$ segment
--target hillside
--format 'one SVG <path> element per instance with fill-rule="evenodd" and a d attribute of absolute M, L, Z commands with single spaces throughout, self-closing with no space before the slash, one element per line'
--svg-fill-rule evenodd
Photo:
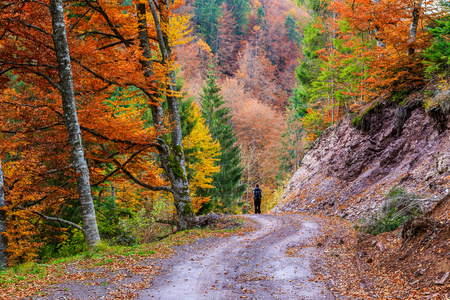
<path fill-rule="evenodd" d="M 320 271 L 326 274 L 323 280 L 328 280 L 333 290 L 356 299 L 367 299 L 375 297 L 382 299 L 448 299 L 449 293 L 450 260 L 449 225 L 450 195 L 449 191 L 450 167 L 449 111 L 445 104 L 425 110 L 420 102 L 422 95 L 416 94 L 402 107 L 391 101 L 382 102 L 363 114 L 358 125 L 349 115 L 336 125 L 325 130 L 305 154 L 301 167 L 297 170 L 287 186 L 282 200 L 271 212 L 278 213 L 310 212 L 336 216 L 350 220 L 350 225 L 345 227 L 342 220 L 336 219 L 334 226 L 327 227 L 326 234 L 319 237 L 319 245 L 323 245 L 329 260 L 328 268 Z M 349 226 L 357 224 L 375 224 L 373 217 L 388 200 L 387 194 L 395 187 L 401 187 L 419 200 L 424 205 L 424 213 L 417 217 L 409 218 L 404 225 L 391 232 L 365 234 L 363 229 L 359 232 Z M 386 226 L 390 221 L 385 213 L 383 219 L 378 218 L 376 224 Z M 404 210 L 405 205 L 395 209 Z"/>
<path fill-rule="evenodd" d="M 352 117 L 348 116 L 336 125 L 328 128 L 311 146 L 303 158 L 302 165 L 295 173 L 287 186 L 281 202 L 272 211 L 276 213 L 305 211 L 312 212 L 321 212 L 354 220 L 361 218 L 363 214 L 377 208 L 391 189 L 397 186 L 401 186 L 410 191 L 415 191 L 419 194 L 427 196 L 426 206 L 433 206 L 433 201 L 449 193 L 450 148 L 449 129 L 449 121 L 445 114 L 435 112 L 434 117 L 430 116 L 416 99 L 400 108 L 394 102 L 384 102 L 369 110 L 362 118 L 358 127 L 352 126 Z"/>

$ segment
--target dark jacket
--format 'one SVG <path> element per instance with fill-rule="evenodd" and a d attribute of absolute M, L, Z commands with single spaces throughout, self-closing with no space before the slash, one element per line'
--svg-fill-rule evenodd
<path fill-rule="evenodd" d="M 262 195 L 262 191 L 261 189 L 257 187 L 257 189 L 256 187 L 253 191 L 253 197 L 254 201 L 261 201 Z"/>

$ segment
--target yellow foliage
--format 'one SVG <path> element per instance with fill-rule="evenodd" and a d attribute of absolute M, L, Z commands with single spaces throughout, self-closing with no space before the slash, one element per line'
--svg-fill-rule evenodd
<path fill-rule="evenodd" d="M 204 189 L 213 188 L 212 184 L 212 175 L 220 171 L 220 167 L 215 165 L 220 151 L 220 144 L 212 139 L 204 120 L 201 116 L 200 110 L 197 104 L 193 103 L 191 105 L 191 113 L 188 117 L 188 123 L 196 123 L 190 134 L 186 135 L 183 139 L 183 144 L 185 151 L 189 153 L 190 157 L 189 162 L 186 163 L 190 178 L 190 186 L 191 196 L 193 200 L 194 211 L 197 212 L 204 204 L 209 202 L 209 197 L 201 197 L 196 195 L 199 188 Z"/>
<path fill-rule="evenodd" d="M 211 53 L 211 49 L 207 43 L 201 39 L 200 38 L 197 42 L 197 44 L 201 49 L 203 51 L 207 53 Z"/>
<path fill-rule="evenodd" d="M 190 28 L 189 19 L 189 15 L 174 15 L 170 17 L 169 23 L 168 36 L 171 43 L 171 46 L 175 46 L 184 44 L 190 42 L 192 39 L 192 37 L 188 35 L 192 32 L 192 28 Z"/>

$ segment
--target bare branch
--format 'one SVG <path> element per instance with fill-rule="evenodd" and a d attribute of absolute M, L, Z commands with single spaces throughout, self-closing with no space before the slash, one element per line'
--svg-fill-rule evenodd
<path fill-rule="evenodd" d="M 41 28 L 37 26 L 30 24 L 27 23 L 21 20 L 16 19 L 6 18 L 6 20 L 13 22 L 17 22 L 27 27 L 35 29 L 51 37 L 53 36 L 52 34 Z"/>
<path fill-rule="evenodd" d="M 11 67 L 5 70 L 0 72 L 0 76 L 9 71 L 14 69 L 16 67 Z"/>
<path fill-rule="evenodd" d="M 61 87 L 50 78 L 49 76 L 45 74 L 40 72 L 36 72 L 36 74 L 43 77 L 56 89 L 61 92 Z"/>
<path fill-rule="evenodd" d="M 108 48 L 111 47 L 121 44 L 123 44 L 123 42 L 122 41 L 119 41 L 112 43 L 101 47 L 97 49 L 99 50 L 103 50 Z M 134 40 L 130 38 L 131 39 L 127 39 L 127 41 L 131 42 Z"/>
<path fill-rule="evenodd" d="M 90 7 L 98 12 L 102 15 L 109 27 L 115 35 L 115 37 L 122 41 L 122 43 L 124 43 L 128 48 L 130 45 L 130 43 L 124 37 L 122 34 L 121 35 L 114 24 L 113 24 L 108 15 L 103 9 L 101 6 L 95 6 L 89 1 L 85 1 L 86 4 Z"/>
<path fill-rule="evenodd" d="M 89 9 L 79 18 L 78 19 L 71 27 L 68 31 L 69 32 L 71 32 L 78 24 L 91 10 L 92 9 Z"/>
<path fill-rule="evenodd" d="M 57 123 L 42 127 L 28 130 L 24 131 L 15 131 L 1 130 L 0 128 L 0 132 L 13 134 L 22 133 L 30 133 L 47 129 L 60 125 L 61 125 L 65 124 L 63 122 L 59 122 Z"/>
<path fill-rule="evenodd" d="M 42 64 L 25 63 L 21 63 L 8 61 L 0 61 L 1 64 L 6 65 L 20 66 L 35 67 L 43 67 L 55 69 L 58 67 L 52 65 Z"/>
<path fill-rule="evenodd" d="M 80 66 L 87 71 L 92 74 L 96 77 L 108 83 L 113 84 L 120 85 L 118 82 L 110 80 L 107 79 L 93 70 L 91 69 L 87 66 L 81 63 L 82 62 L 77 59 L 72 57 L 71 56 L 71 60 L 78 64 Z"/>
<path fill-rule="evenodd" d="M 131 145 L 146 145 L 155 147 L 159 146 L 155 143 L 146 143 L 144 144 L 132 141 L 126 140 L 117 139 L 113 138 L 110 138 L 98 132 L 93 129 L 88 128 L 84 126 L 80 125 L 80 129 L 89 133 L 99 138 L 109 141 L 121 143 Z"/>
<path fill-rule="evenodd" d="M 124 174 L 128 176 L 132 181 L 141 186 L 150 190 L 155 191 L 163 191 L 172 192 L 171 188 L 167 186 L 161 186 L 157 187 L 149 185 L 143 182 L 138 179 L 126 169 L 125 170 L 125 165 L 127 164 L 135 157 L 140 153 L 146 149 L 147 148 L 144 148 L 132 154 L 124 164 L 122 164 L 117 160 L 113 157 L 113 163 L 120 169 L 124 172 Z M 101 144 L 102 149 L 106 152 L 107 152 L 106 146 L 102 145 Z"/>
<path fill-rule="evenodd" d="M 30 211 L 33 213 L 47 220 L 57 222 L 63 223 L 71 226 L 76 228 L 86 234 L 85 230 L 80 226 L 70 221 L 59 218 L 47 216 L 37 211 Z"/>

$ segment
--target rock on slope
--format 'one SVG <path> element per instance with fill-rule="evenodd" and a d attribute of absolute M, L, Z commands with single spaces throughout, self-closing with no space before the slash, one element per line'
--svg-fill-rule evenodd
<path fill-rule="evenodd" d="M 353 127 L 351 117 L 345 118 L 338 124 L 325 130 L 319 139 L 315 141 L 303 159 L 301 168 L 297 170 L 287 186 L 281 202 L 271 211 L 275 213 L 305 211 L 314 212 L 321 211 L 331 215 L 336 215 L 354 220 L 360 218 L 362 214 L 377 207 L 392 187 L 401 185 L 407 189 L 438 198 L 449 192 L 450 170 L 450 117 L 441 111 L 434 112 L 431 117 L 418 102 L 401 107 L 391 102 L 378 105 L 363 115 L 357 129 Z"/>

